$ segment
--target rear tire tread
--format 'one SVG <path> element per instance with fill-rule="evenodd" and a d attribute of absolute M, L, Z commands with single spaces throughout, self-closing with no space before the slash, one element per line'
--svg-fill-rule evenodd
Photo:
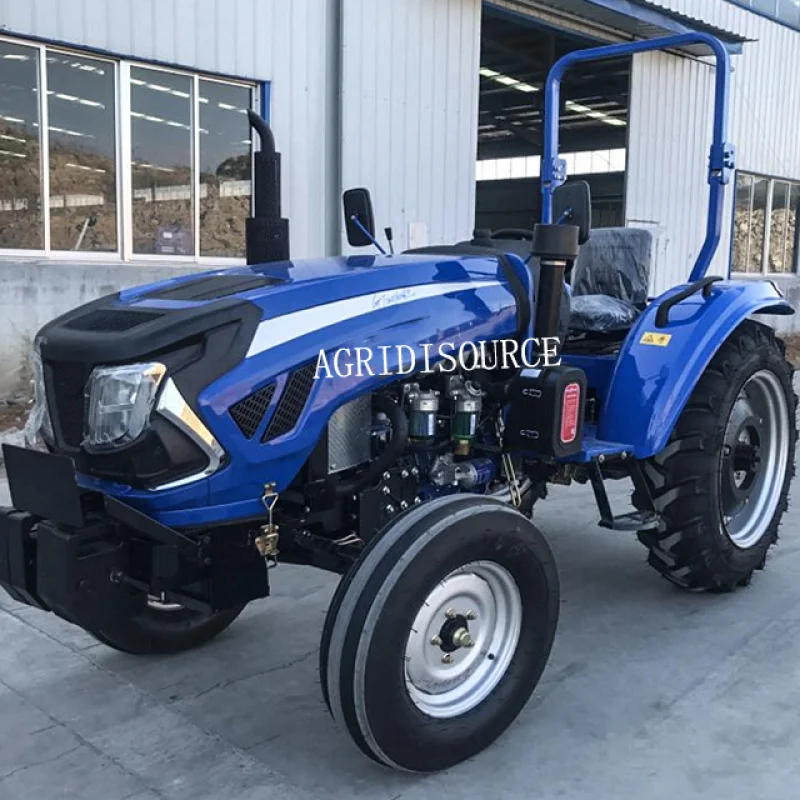
<path fill-rule="evenodd" d="M 795 419 L 798 400 L 792 387 L 793 367 L 785 360 L 785 347 L 769 327 L 746 320 L 721 347 L 700 379 L 674 430 L 667 447 L 659 454 L 644 462 L 643 473 L 656 508 L 665 520 L 658 531 L 639 531 L 638 538 L 649 550 L 648 563 L 665 578 L 685 589 L 703 589 L 711 591 L 729 591 L 749 584 L 754 570 L 764 568 L 767 550 L 777 542 L 779 525 L 787 506 L 791 479 L 794 475 L 794 457 L 797 434 Z M 773 369 L 784 384 L 792 422 L 790 427 L 789 467 L 778 506 L 768 529 L 753 550 L 752 561 L 745 567 L 733 567 L 714 540 L 715 533 L 707 513 L 697 510 L 707 508 L 713 497 L 709 488 L 709 478 L 714 477 L 715 442 L 726 426 L 724 407 L 737 372 L 756 353 L 761 353 L 765 364 Z M 632 504 L 640 509 L 647 506 L 635 491 Z M 720 384 L 725 387 L 726 393 L 720 393 Z"/>

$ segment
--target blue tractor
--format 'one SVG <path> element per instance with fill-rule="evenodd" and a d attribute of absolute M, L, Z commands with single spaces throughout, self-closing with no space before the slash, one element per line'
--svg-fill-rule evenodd
<path fill-rule="evenodd" d="M 248 267 L 178 278 L 126 291 L 81 307 L 43 327 L 35 342 L 37 447 L 4 449 L 13 506 L 0 512 L 0 582 L 13 597 L 79 625 L 110 646 L 136 655 L 174 652 L 202 644 L 228 627 L 249 601 L 268 596 L 271 567 L 287 561 L 342 573 L 324 625 L 320 655 L 321 686 L 329 711 L 367 756 L 390 767 L 422 772 L 444 769 L 481 751 L 507 728 L 529 699 L 547 663 L 559 615 L 559 580 L 551 550 L 530 517 L 550 484 L 590 483 L 603 527 L 636 533 L 656 571 L 685 590 L 730 591 L 749 582 L 775 543 L 793 472 L 796 431 L 792 370 L 772 329 L 751 316 L 794 313 L 771 281 L 734 281 L 705 275 L 720 241 L 724 190 L 734 167 L 733 149 L 725 139 L 730 58 L 719 41 L 702 33 L 573 52 L 555 65 L 546 87 L 547 128 L 542 174 L 543 220 L 533 231 L 484 232 L 469 242 L 406 253 L 291 261 L 279 200 L 279 159 L 269 127 L 252 114 L 262 145 L 256 156 L 255 215 L 247 224 Z M 716 109 L 709 169 L 710 198 L 707 237 L 686 284 L 650 299 L 639 230 L 591 231 L 588 186 L 568 182 L 558 152 L 559 91 L 562 74 L 575 63 L 703 43 L 716 56 Z M 376 244 L 371 200 L 363 189 L 345 194 L 346 225 L 351 245 Z M 630 478 L 634 487 L 632 513 L 613 514 L 605 481 Z"/>

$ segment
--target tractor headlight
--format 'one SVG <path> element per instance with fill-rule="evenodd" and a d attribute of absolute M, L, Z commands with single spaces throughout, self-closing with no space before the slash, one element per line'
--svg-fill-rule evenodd
<path fill-rule="evenodd" d="M 155 362 L 113 367 L 98 367 L 93 370 L 86 387 L 86 394 L 88 399 L 85 419 L 83 444 L 89 451 L 108 451 L 133 442 L 148 428 L 159 388 L 167 369 L 162 363 Z"/>
<path fill-rule="evenodd" d="M 43 365 L 41 353 L 41 344 L 38 339 L 34 345 L 32 356 L 34 395 L 34 405 L 25 428 L 26 445 L 31 448 L 37 449 L 41 447 L 40 436 L 47 443 L 53 444 L 54 438 L 53 428 L 46 397 Z"/>

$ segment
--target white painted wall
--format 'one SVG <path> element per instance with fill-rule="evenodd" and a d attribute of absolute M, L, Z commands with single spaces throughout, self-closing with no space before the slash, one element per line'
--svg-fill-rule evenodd
<path fill-rule="evenodd" d="M 707 157 L 710 148 L 714 69 L 699 61 L 663 54 L 636 55 L 633 65 L 626 215 L 630 225 L 651 224 L 662 230 L 654 288 L 659 291 L 685 280 L 703 241 L 708 192 L 706 181 Z M 733 56 L 730 139 L 737 148 L 737 166 L 744 171 L 800 180 L 800 33 L 722 0 L 649 0 L 656 5 L 697 18 L 747 37 L 743 55 Z M 734 188 L 729 186 L 722 243 L 710 274 L 728 274 Z"/>
<path fill-rule="evenodd" d="M 437 244 L 470 238 L 474 223 L 481 9 L 480 0 L 345 0 L 343 21 L 342 168 L 343 187 L 366 186 L 372 191 L 379 231 L 390 224 L 394 228 L 396 249 L 426 243 Z"/>

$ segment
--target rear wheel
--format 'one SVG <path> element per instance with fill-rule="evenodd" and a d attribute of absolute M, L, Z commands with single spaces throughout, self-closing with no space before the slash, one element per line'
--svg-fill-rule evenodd
<path fill-rule="evenodd" d="M 91 632 L 101 642 L 120 651 L 137 655 L 150 655 L 176 653 L 195 648 L 211 640 L 229 627 L 245 607 L 244 605 L 225 611 L 213 613 L 203 613 L 177 605 L 165 603 L 150 597 L 147 603 L 138 613 L 127 618 L 122 618 Z"/>
<path fill-rule="evenodd" d="M 552 553 L 544 538 L 527 518 L 500 501 L 463 495 L 441 498 L 416 508 L 396 520 L 370 543 L 338 588 L 327 615 L 322 640 L 320 665 L 322 690 L 331 713 L 366 755 L 388 766 L 416 772 L 430 772 L 448 768 L 482 751 L 510 725 L 528 700 L 545 667 L 554 637 L 559 609 L 559 584 Z"/>
<path fill-rule="evenodd" d="M 664 520 L 661 530 L 639 532 L 639 539 L 650 551 L 648 563 L 666 578 L 684 588 L 727 591 L 749 582 L 754 571 L 764 567 L 768 549 L 777 541 L 779 524 L 785 511 L 794 465 L 796 438 L 796 399 L 792 386 L 792 367 L 786 362 L 783 345 L 765 325 L 747 321 L 721 347 L 699 381 L 663 452 L 644 463 L 644 474 L 656 506 Z M 642 498 L 634 494 L 634 504 L 642 508 Z"/>

